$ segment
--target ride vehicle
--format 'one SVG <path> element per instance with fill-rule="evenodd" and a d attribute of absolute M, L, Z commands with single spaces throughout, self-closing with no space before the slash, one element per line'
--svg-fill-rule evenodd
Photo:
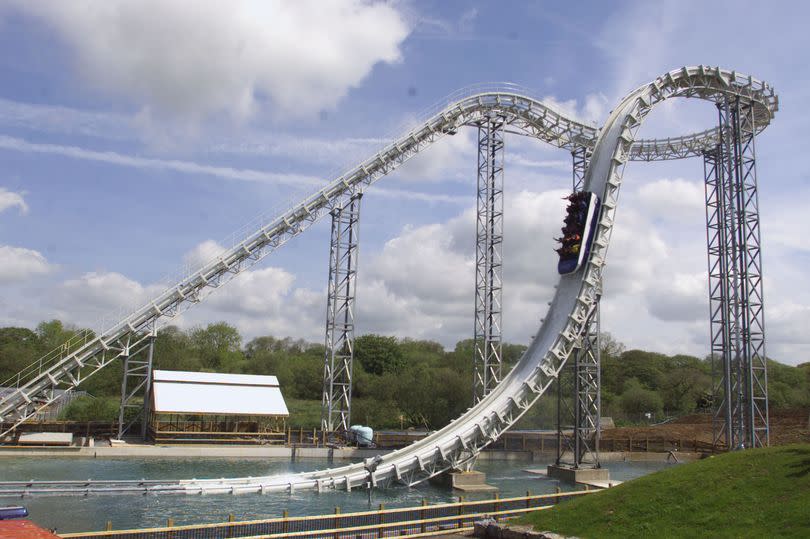
<path fill-rule="evenodd" d="M 592 241 L 595 233 L 601 202 L 598 196 L 592 192 L 578 191 L 565 198 L 569 201 L 562 230 L 563 236 L 556 240 L 562 245 L 555 250 L 559 254 L 558 271 L 561 275 L 574 273 L 580 268 L 589 255 Z"/>

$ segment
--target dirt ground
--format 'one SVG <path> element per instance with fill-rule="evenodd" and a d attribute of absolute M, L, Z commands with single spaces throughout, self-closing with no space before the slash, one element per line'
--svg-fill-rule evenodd
<path fill-rule="evenodd" d="M 694 440 L 711 443 L 712 439 L 712 431 L 711 416 L 706 414 L 696 414 L 679 418 L 667 424 L 647 427 L 624 427 L 604 430 L 602 434 L 602 440 L 608 440 L 612 439 L 623 440 L 629 437 L 640 439 L 645 437 L 659 439 L 663 438 L 673 440 L 681 439 Z M 770 445 L 782 445 L 801 442 L 810 443 L 810 409 L 783 410 L 770 411 Z"/>

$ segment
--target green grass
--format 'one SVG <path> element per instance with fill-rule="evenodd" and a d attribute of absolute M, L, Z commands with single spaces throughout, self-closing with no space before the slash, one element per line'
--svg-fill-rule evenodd
<path fill-rule="evenodd" d="M 592 495 L 582 496 L 553 509 L 528 515 L 520 523 L 533 525 L 535 529 L 588 538 L 635 537 L 810 537 L 810 444 L 800 444 L 730 453 L 667 469 Z"/>

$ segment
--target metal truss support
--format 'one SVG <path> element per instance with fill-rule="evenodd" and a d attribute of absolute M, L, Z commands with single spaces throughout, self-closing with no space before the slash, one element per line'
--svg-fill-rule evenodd
<path fill-rule="evenodd" d="M 578 146 L 571 151 L 572 157 L 572 182 L 573 192 L 581 191 L 584 187 L 585 176 L 591 155 L 590 149 L 583 146 Z"/>
<path fill-rule="evenodd" d="M 151 402 L 151 381 L 154 351 L 154 346 L 156 335 L 154 330 L 146 340 L 140 342 L 138 347 L 123 355 L 123 372 L 121 390 L 121 399 L 118 422 L 118 440 L 127 433 L 136 422 L 140 421 L 140 435 L 142 439 L 146 437 Z M 126 412 L 132 408 L 141 412 L 131 415 Z M 138 402 L 137 396 L 142 396 L 142 402 Z"/>
<path fill-rule="evenodd" d="M 598 299 L 585 325 L 581 337 L 581 345 L 573 351 L 570 364 L 562 369 L 557 379 L 557 422 L 558 440 L 556 465 L 568 465 L 575 468 L 586 467 L 599 467 L 599 440 L 601 433 L 601 373 L 599 333 L 600 329 L 600 309 Z M 585 174 L 590 158 L 590 151 L 584 147 L 578 147 L 572 151 L 573 169 L 573 192 L 583 190 Z"/>
<path fill-rule="evenodd" d="M 721 139 L 715 149 L 704 154 L 704 169 L 706 201 L 711 350 L 713 379 L 714 444 L 731 450 L 767 446 L 769 442 L 769 424 L 760 233 L 754 136 L 756 131 L 751 110 L 737 98 L 728 98 L 717 105 Z"/>
<path fill-rule="evenodd" d="M 501 379 L 502 356 L 502 271 L 503 213 L 504 139 L 505 117 L 492 113 L 478 123 L 478 150 L 477 201 L 475 299 L 473 400 L 479 402 L 497 386 Z"/>
<path fill-rule="evenodd" d="M 326 326 L 321 428 L 326 431 L 344 433 L 350 428 L 351 414 L 352 372 L 354 350 L 354 311 L 358 250 L 359 215 L 362 193 L 358 193 L 350 198 L 347 204 L 331 211 L 332 223 L 331 232 Z"/>

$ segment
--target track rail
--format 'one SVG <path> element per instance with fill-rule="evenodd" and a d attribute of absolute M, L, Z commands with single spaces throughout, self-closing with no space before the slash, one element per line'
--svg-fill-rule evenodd
<path fill-rule="evenodd" d="M 430 144 L 461 127 L 494 113 L 504 116 L 510 126 L 558 147 L 570 149 L 592 143 L 593 153 L 585 179 L 585 189 L 602 194 L 602 209 L 588 262 L 578 272 L 561 277 L 547 316 L 520 362 L 488 396 L 444 428 L 406 448 L 364 463 L 295 475 L 224 479 L 147 482 L 141 481 L 29 482 L 24 485 L 0 483 L 0 495 L 116 493 L 230 493 L 339 488 L 349 490 L 363 486 L 394 483 L 415 484 L 451 468 L 462 467 L 522 416 L 554 380 L 571 352 L 579 346 L 580 336 L 601 294 L 601 274 L 610 240 L 624 165 L 631 159 L 646 160 L 657 152 L 677 158 L 693 155 L 712 140 L 712 130 L 686 137 L 635 143 L 635 135 L 644 118 L 657 103 L 672 97 L 689 97 L 718 102 L 731 94 L 753 105 L 747 120 L 757 133 L 768 126 L 779 104 L 772 88 L 756 79 L 718 68 L 696 66 L 669 72 L 626 96 L 599 130 L 569 119 L 531 97 L 512 92 L 483 92 L 451 103 L 370 158 L 251 234 L 237 245 L 91 341 L 44 367 L 0 404 L 0 419 L 15 413 L 21 422 L 40 406 L 35 399 L 48 399 L 48 392 L 67 381 L 73 386 L 141 343 L 154 330 L 303 231 L 333 208 L 339 206 Z"/>

